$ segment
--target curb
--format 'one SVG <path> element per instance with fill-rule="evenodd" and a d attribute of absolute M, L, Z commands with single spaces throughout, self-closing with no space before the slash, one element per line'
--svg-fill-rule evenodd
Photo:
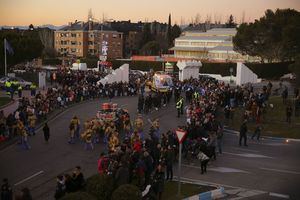
<path fill-rule="evenodd" d="M 184 199 L 185 200 L 209 200 L 216 199 L 220 198 L 225 197 L 225 192 L 224 187 L 219 187 L 221 188 L 213 190 L 206 192 L 200 193 L 200 194 L 189 197 Z"/>
<path fill-rule="evenodd" d="M 279 137 L 263 136 L 261 136 L 261 138 L 266 139 L 280 141 L 289 142 L 287 141 L 300 142 L 300 139 L 289 138 Z M 225 132 L 233 135 L 236 135 L 240 132 L 233 130 L 229 129 L 225 129 L 224 127 L 224 130 Z"/>

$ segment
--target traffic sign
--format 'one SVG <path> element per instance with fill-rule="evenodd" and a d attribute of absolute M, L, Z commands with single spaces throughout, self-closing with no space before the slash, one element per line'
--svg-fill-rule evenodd
<path fill-rule="evenodd" d="M 179 143 L 181 144 L 183 141 L 185 137 L 185 135 L 188 133 L 186 131 L 179 129 L 175 131 L 177 132 L 176 133 Z"/>

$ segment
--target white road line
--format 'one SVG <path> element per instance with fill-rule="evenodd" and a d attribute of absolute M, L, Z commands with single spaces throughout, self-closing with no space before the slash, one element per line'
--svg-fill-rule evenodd
<path fill-rule="evenodd" d="M 300 172 L 287 170 L 274 169 L 270 168 L 259 168 L 261 169 L 269 171 L 273 171 L 277 172 L 286 173 L 300 175 Z"/>
<path fill-rule="evenodd" d="M 13 185 L 16 186 L 21 184 L 39 175 L 43 173 L 44 173 L 44 171 L 40 171 L 36 173 L 18 182 Z"/>
<path fill-rule="evenodd" d="M 234 149 L 241 151 L 245 151 L 258 153 L 260 151 L 256 150 L 252 150 L 243 148 L 231 147 Z"/>
<path fill-rule="evenodd" d="M 273 157 L 266 156 L 259 154 L 244 153 L 237 153 L 223 152 L 225 154 L 234 155 L 243 157 L 252 158 L 271 158 Z"/>
<path fill-rule="evenodd" d="M 269 195 L 271 196 L 278 197 L 286 199 L 289 199 L 289 195 L 282 194 L 276 193 L 274 193 L 270 192 Z"/>
<path fill-rule="evenodd" d="M 219 167 L 213 167 L 206 169 L 209 171 L 213 171 L 223 173 L 247 173 L 249 174 L 250 172 L 238 169 L 233 168 Z M 182 166 L 191 168 L 200 169 L 201 169 L 201 167 L 189 165 L 182 164 Z"/>

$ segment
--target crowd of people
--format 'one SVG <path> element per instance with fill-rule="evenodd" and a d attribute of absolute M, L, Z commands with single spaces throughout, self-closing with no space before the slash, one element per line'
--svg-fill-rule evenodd
<path fill-rule="evenodd" d="M 240 129 L 239 145 L 247 146 L 247 122 L 255 122 L 257 126 L 252 138 L 256 137 L 259 141 L 262 119 L 262 115 L 268 104 L 268 100 L 272 90 L 272 84 L 270 83 L 258 92 L 254 92 L 253 86 L 249 85 L 234 88 L 209 78 L 191 79 L 181 82 L 174 79 L 174 87 L 167 92 L 145 92 L 145 81 L 133 79 L 128 83 L 97 84 L 101 74 L 86 72 L 71 72 L 63 71 L 58 73 L 52 81 L 60 86 L 49 87 L 45 93 L 38 92 L 31 98 L 23 97 L 17 110 L 6 117 L 0 111 L 0 130 L 2 137 L 9 138 L 16 136 L 20 137 L 20 143 L 26 149 L 30 149 L 28 136 L 35 135 L 36 123 L 46 118 L 49 113 L 56 109 L 65 107 L 75 102 L 102 97 L 112 99 L 116 96 L 128 96 L 139 95 L 137 109 L 139 114 L 146 114 L 171 104 L 171 100 L 174 96 L 175 105 L 178 117 L 185 115 L 185 124 L 179 127 L 175 127 L 187 132 L 187 136 L 183 144 L 183 155 L 188 161 L 192 159 L 199 160 L 202 174 L 206 173 L 208 163 L 217 159 L 217 153 L 222 154 L 224 123 L 219 120 L 222 108 L 225 116 L 225 124 L 229 124 L 233 117 L 236 108 L 243 107 L 245 111 Z M 159 119 L 149 120 L 151 126 L 149 130 L 145 130 L 145 124 L 142 115 L 138 115 L 132 122 L 129 111 L 123 109 L 115 109 L 113 117 L 105 118 L 100 114 L 82 124 L 77 116 L 73 117 L 69 124 L 69 144 L 73 144 L 80 139 L 84 141 L 86 150 L 93 150 L 96 143 L 103 143 L 105 148 L 98 161 L 98 173 L 112 176 L 116 186 L 131 183 L 136 185 L 143 191 L 149 184 L 158 200 L 162 198 L 165 181 L 173 179 L 173 166 L 177 159 L 178 141 L 174 130 L 161 131 Z M 59 199 L 66 193 L 77 191 L 84 187 L 84 177 L 77 166 L 72 176 L 67 174 L 58 176 L 55 198 Z M 50 135 L 49 127 L 46 123 L 43 129 L 47 143 Z"/>

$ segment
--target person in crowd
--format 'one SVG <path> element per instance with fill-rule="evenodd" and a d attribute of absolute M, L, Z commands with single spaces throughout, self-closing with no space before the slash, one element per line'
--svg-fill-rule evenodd
<path fill-rule="evenodd" d="M 199 159 L 201 163 L 201 174 L 203 174 L 207 172 L 207 165 L 209 161 L 210 160 L 208 156 L 201 151 L 200 151 L 198 155 L 197 156 L 198 160 Z"/>
<path fill-rule="evenodd" d="M 54 197 L 56 200 L 62 198 L 65 194 L 66 190 L 64 178 L 62 175 L 59 175 L 58 177 L 57 175 L 56 182 L 57 183 L 55 192 Z"/>
<path fill-rule="evenodd" d="M 244 146 L 248 146 L 247 143 L 247 132 L 248 130 L 247 125 L 247 121 L 245 120 L 242 124 L 240 128 L 239 135 L 239 146 L 241 146 L 242 142 L 243 139 L 244 141 Z"/>
<path fill-rule="evenodd" d="M 157 167 L 154 174 L 154 191 L 155 191 L 157 195 L 157 199 L 160 200 L 162 199 L 162 194 L 164 190 L 164 181 L 165 179 L 164 166 L 161 162 Z"/>
<path fill-rule="evenodd" d="M 47 121 L 44 125 L 43 130 L 44 138 L 46 143 L 48 143 L 50 136 L 50 129 L 47 123 Z"/>
<path fill-rule="evenodd" d="M 5 178 L 4 177 L 3 182 L 1 186 L 1 200 L 13 200 L 13 192 L 11 187 L 9 183 L 7 178 Z"/>
<path fill-rule="evenodd" d="M 291 119 L 293 111 L 291 104 L 289 103 L 286 108 L 286 122 L 290 124 L 291 124 Z"/>
<path fill-rule="evenodd" d="M 259 141 L 261 133 L 262 127 L 259 125 L 257 125 L 253 134 L 251 138 L 253 140 L 255 136 L 257 139 L 257 141 Z"/>
<path fill-rule="evenodd" d="M 85 180 L 83 175 L 81 171 L 81 167 L 80 166 L 76 166 L 73 172 L 72 177 L 74 183 L 74 187 L 76 191 L 80 190 L 84 187 L 85 183 Z"/>
<path fill-rule="evenodd" d="M 172 147 L 169 144 L 166 154 L 166 173 L 167 175 L 166 180 L 168 180 L 172 181 L 173 179 L 173 163 L 175 159 L 174 151 Z"/>

